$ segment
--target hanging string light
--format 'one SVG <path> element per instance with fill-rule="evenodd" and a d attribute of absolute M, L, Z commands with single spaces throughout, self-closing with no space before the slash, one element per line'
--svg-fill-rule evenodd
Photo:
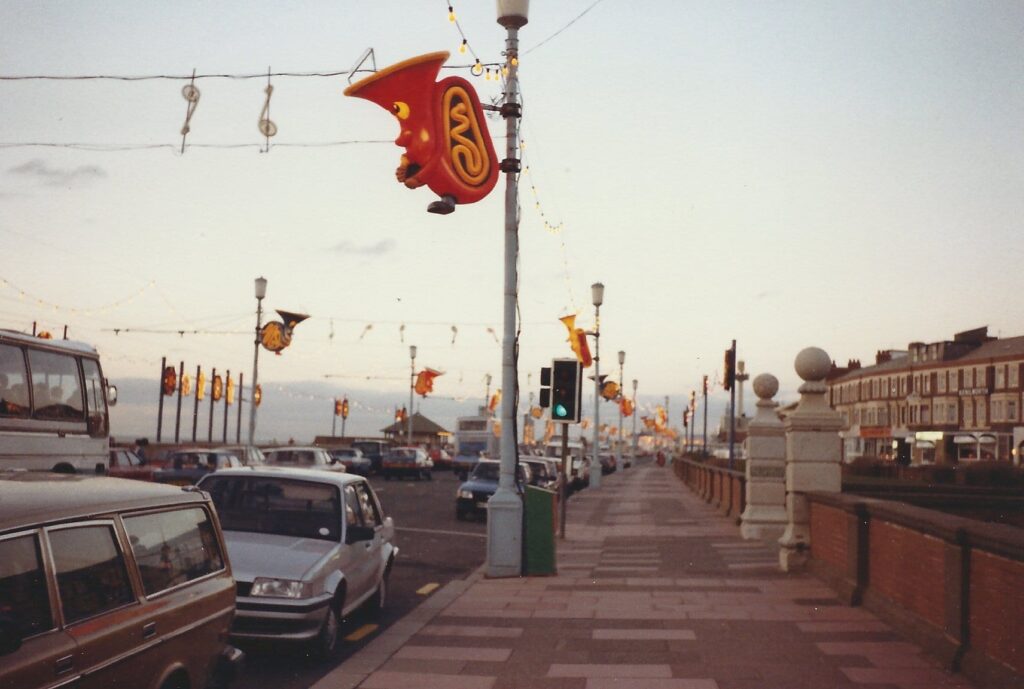
<path fill-rule="evenodd" d="M 91 308 L 70 307 L 54 303 L 32 295 L 5 279 L 0 277 L 0 283 L 18 294 L 19 299 L 33 301 L 38 305 L 56 311 L 61 311 L 74 314 L 80 314 L 88 316 L 105 313 L 124 305 L 129 304 L 155 285 L 155 281 L 151 281 L 144 286 L 135 293 L 131 295 L 102 306 Z"/>

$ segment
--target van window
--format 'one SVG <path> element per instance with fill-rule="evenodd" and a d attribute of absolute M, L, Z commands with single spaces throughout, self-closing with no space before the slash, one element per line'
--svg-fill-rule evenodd
<path fill-rule="evenodd" d="M 52 615 L 38 540 L 34 533 L 0 541 L 0 614 L 14 618 L 23 639 L 53 629 Z"/>
<path fill-rule="evenodd" d="M 140 573 L 146 595 L 151 595 L 175 586 L 223 569 L 224 563 L 212 523 L 206 511 L 201 508 L 192 508 L 128 517 L 123 519 Z"/>
<path fill-rule="evenodd" d="M 0 344 L 0 416 L 7 417 L 29 417 L 29 400 L 25 362 L 22 349 L 14 346 Z"/>
<path fill-rule="evenodd" d="M 102 613 L 132 602 L 134 597 L 128 577 L 125 562 L 118 548 L 113 528 L 107 524 L 100 524 L 49 531 L 49 537 L 57 578 L 58 589 L 65 621 L 70 624 Z"/>
<path fill-rule="evenodd" d="M 84 420 L 84 405 L 77 360 L 72 356 L 39 350 L 29 349 L 29 364 L 31 371 L 34 418 L 54 420 Z"/>

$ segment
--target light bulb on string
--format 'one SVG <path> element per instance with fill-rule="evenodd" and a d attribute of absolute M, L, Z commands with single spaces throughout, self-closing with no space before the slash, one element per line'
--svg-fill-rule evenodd
<path fill-rule="evenodd" d="M 475 76 L 479 77 L 483 72 L 483 67 L 478 58 L 475 63 L 471 68 L 471 73 Z"/>
<path fill-rule="evenodd" d="M 467 50 L 467 39 L 463 38 L 458 50 L 460 54 L 465 54 Z"/>
<path fill-rule="evenodd" d="M 491 71 L 489 67 L 485 71 L 485 80 L 490 81 L 491 79 Z"/>
<path fill-rule="evenodd" d="M 454 23 L 456 20 L 456 16 L 452 6 L 450 4 L 448 7 L 448 17 L 449 21 Z"/>
<path fill-rule="evenodd" d="M 510 60 L 510 64 L 513 66 L 517 66 L 519 62 L 517 57 L 513 56 Z"/>
<path fill-rule="evenodd" d="M 509 69 L 507 65 L 503 65 L 501 69 L 502 73 L 503 76 L 507 77 L 509 73 Z"/>

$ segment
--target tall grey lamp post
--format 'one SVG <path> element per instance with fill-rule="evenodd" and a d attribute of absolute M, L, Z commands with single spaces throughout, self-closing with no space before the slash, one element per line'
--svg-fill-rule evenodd
<path fill-rule="evenodd" d="M 600 432 L 599 411 L 601 385 L 599 347 L 600 328 L 599 313 L 600 306 L 603 302 L 604 285 L 599 282 L 591 285 L 592 295 L 592 302 L 595 308 L 594 340 L 595 344 L 595 353 L 593 359 L 595 367 L 594 376 L 595 381 L 594 408 L 593 457 L 590 468 L 590 476 L 589 487 L 594 488 L 600 488 L 602 476 L 601 472 L 599 436 Z"/>
<path fill-rule="evenodd" d="M 411 362 L 411 375 L 410 380 L 409 405 L 407 423 L 407 445 L 411 447 L 413 444 L 412 434 L 413 436 L 413 397 L 415 381 L 415 363 L 417 348 L 415 345 L 410 345 L 409 349 Z"/>
<path fill-rule="evenodd" d="M 261 276 L 254 280 L 254 290 L 257 301 L 257 318 L 255 330 L 253 373 L 251 387 L 252 393 L 250 397 L 250 412 L 248 438 L 248 445 L 254 445 L 254 439 L 256 423 L 257 405 L 255 400 L 258 381 L 258 352 L 259 354 L 262 311 L 262 300 L 266 297 L 267 280 Z"/>
<path fill-rule="evenodd" d="M 622 454 L 623 432 L 622 425 L 623 419 L 621 402 L 619 405 L 618 440 L 616 455 L 616 470 L 622 471 Z M 618 353 L 618 360 L 620 367 L 619 387 L 620 395 L 623 395 L 623 372 L 625 357 L 625 351 L 620 350 Z"/>
<path fill-rule="evenodd" d="M 632 424 L 632 444 L 633 460 L 635 464 L 638 445 L 638 439 L 636 429 L 636 420 L 638 413 L 636 402 L 636 398 L 638 383 L 638 379 L 633 379 L 632 382 L 633 397 Z"/>
<path fill-rule="evenodd" d="M 516 328 L 518 233 L 518 176 L 522 165 L 518 159 L 519 121 L 522 114 L 518 91 L 518 30 L 528 22 L 529 0 L 497 0 L 497 22 L 507 30 L 505 57 L 508 71 L 505 86 L 505 98 L 500 110 L 506 122 L 506 157 L 500 164 L 506 178 L 504 232 L 504 284 L 502 360 L 502 386 L 499 484 L 495 493 L 488 502 L 487 574 L 491 577 L 514 577 L 522 574 L 522 541 L 523 503 L 516 490 L 517 440 L 515 436 L 515 420 L 518 395 L 515 342 Z"/>
<path fill-rule="evenodd" d="M 492 377 L 490 373 L 486 373 L 485 376 L 485 392 L 484 403 L 483 407 L 485 411 L 485 415 L 490 415 L 489 405 L 490 403 L 490 388 L 492 380 Z"/>

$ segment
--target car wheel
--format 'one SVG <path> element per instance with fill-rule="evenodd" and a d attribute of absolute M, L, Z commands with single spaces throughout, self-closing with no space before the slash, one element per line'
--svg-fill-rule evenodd
<path fill-rule="evenodd" d="M 314 652 L 317 657 L 323 659 L 330 659 L 338 650 L 340 635 L 340 621 L 337 613 L 341 606 L 341 601 L 334 601 L 328 608 L 328 612 L 320 631 L 314 642 Z"/>

